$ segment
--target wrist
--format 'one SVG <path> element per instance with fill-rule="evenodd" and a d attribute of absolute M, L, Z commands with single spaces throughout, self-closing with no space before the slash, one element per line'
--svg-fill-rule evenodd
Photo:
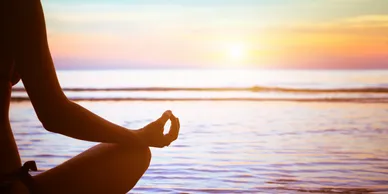
<path fill-rule="evenodd" d="M 148 146 L 144 138 L 144 130 L 143 132 L 142 128 L 135 130 L 131 130 L 132 134 L 135 136 L 136 140 L 135 140 L 139 146 L 149 147 Z"/>

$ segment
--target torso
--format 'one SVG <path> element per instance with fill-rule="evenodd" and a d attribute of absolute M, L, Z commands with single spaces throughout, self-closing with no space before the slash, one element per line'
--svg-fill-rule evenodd
<path fill-rule="evenodd" d="M 16 71 L 15 70 L 12 56 L 10 48 L 3 45 L 1 45 L 0 52 L 0 158 L 3 158 L 0 161 L 0 176 L 14 171 L 19 168 L 20 168 L 21 164 L 20 159 L 17 148 L 11 129 L 9 119 L 9 110 L 11 93 L 11 89 L 12 85 L 16 84 L 20 79 Z"/>
<path fill-rule="evenodd" d="M 0 159 L 0 177 L 6 174 L 11 173 L 18 169 L 21 165 L 20 156 L 19 156 L 15 140 L 12 133 L 8 116 L 10 103 L 11 87 L 20 81 L 20 77 L 16 70 L 15 66 L 13 62 L 13 48 L 12 50 L 13 39 L 12 38 L 13 34 L 10 29 L 12 22 L 9 16 L 14 15 L 9 13 L 11 13 L 11 9 L 9 9 L 9 4 L 11 1 L 6 0 L 3 4 L 1 8 L 2 19 L 0 23 L 0 28 L 2 29 L 0 32 Z M 12 193 L 28 193 L 23 186 L 18 186 L 21 184 L 18 180 L 13 186 Z M 24 191 L 19 190 L 24 188 Z"/>
<path fill-rule="evenodd" d="M 16 72 L 15 67 L 12 61 L 8 60 L 1 60 L 0 58 L 0 82 L 11 82 L 12 86 L 13 85 L 17 84 L 20 80 L 20 77 L 18 73 Z"/>

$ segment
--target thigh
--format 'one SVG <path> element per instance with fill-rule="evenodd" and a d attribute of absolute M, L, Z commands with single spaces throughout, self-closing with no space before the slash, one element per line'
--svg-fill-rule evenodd
<path fill-rule="evenodd" d="M 34 177 L 38 188 L 44 193 L 118 193 L 125 193 L 132 189 L 147 169 L 149 165 L 151 157 L 150 151 L 148 147 L 140 148 L 125 148 L 116 144 L 107 144 L 103 143 L 93 147 L 77 156 L 56 167 Z"/>

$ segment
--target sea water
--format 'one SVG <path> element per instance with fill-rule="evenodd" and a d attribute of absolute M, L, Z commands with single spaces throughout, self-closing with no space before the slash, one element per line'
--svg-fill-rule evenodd
<path fill-rule="evenodd" d="M 152 148 L 153 157 L 149 169 L 131 192 L 138 193 L 299 193 L 307 192 L 322 193 L 388 193 L 388 91 L 388 71 L 272 71 L 250 70 L 112 70 L 110 71 L 58 71 L 59 80 L 68 98 L 106 119 L 125 127 L 135 129 L 143 126 L 159 117 L 164 110 L 171 109 L 181 120 L 181 131 L 179 139 L 169 147 L 161 149 Z M 23 161 L 36 160 L 41 172 L 54 167 L 96 144 L 73 139 L 45 131 L 38 120 L 21 83 L 15 87 L 11 107 L 11 123 L 20 152 Z"/>

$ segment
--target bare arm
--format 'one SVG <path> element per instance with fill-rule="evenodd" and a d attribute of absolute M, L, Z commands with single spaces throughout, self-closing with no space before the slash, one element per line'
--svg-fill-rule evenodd
<path fill-rule="evenodd" d="M 47 39 L 46 30 L 43 12 L 41 4 L 39 0 L 33 0 L 21 1 L 15 0 L 12 6 L 15 21 L 13 22 L 14 26 L 14 35 L 15 49 L 14 47 L 16 67 L 19 73 L 39 119 L 47 130 L 75 138 L 89 141 L 126 144 L 133 146 L 141 145 L 142 141 L 137 136 L 135 132 L 114 124 L 105 120 L 82 107 L 68 100 L 64 94 L 59 84 L 49 49 Z"/>

